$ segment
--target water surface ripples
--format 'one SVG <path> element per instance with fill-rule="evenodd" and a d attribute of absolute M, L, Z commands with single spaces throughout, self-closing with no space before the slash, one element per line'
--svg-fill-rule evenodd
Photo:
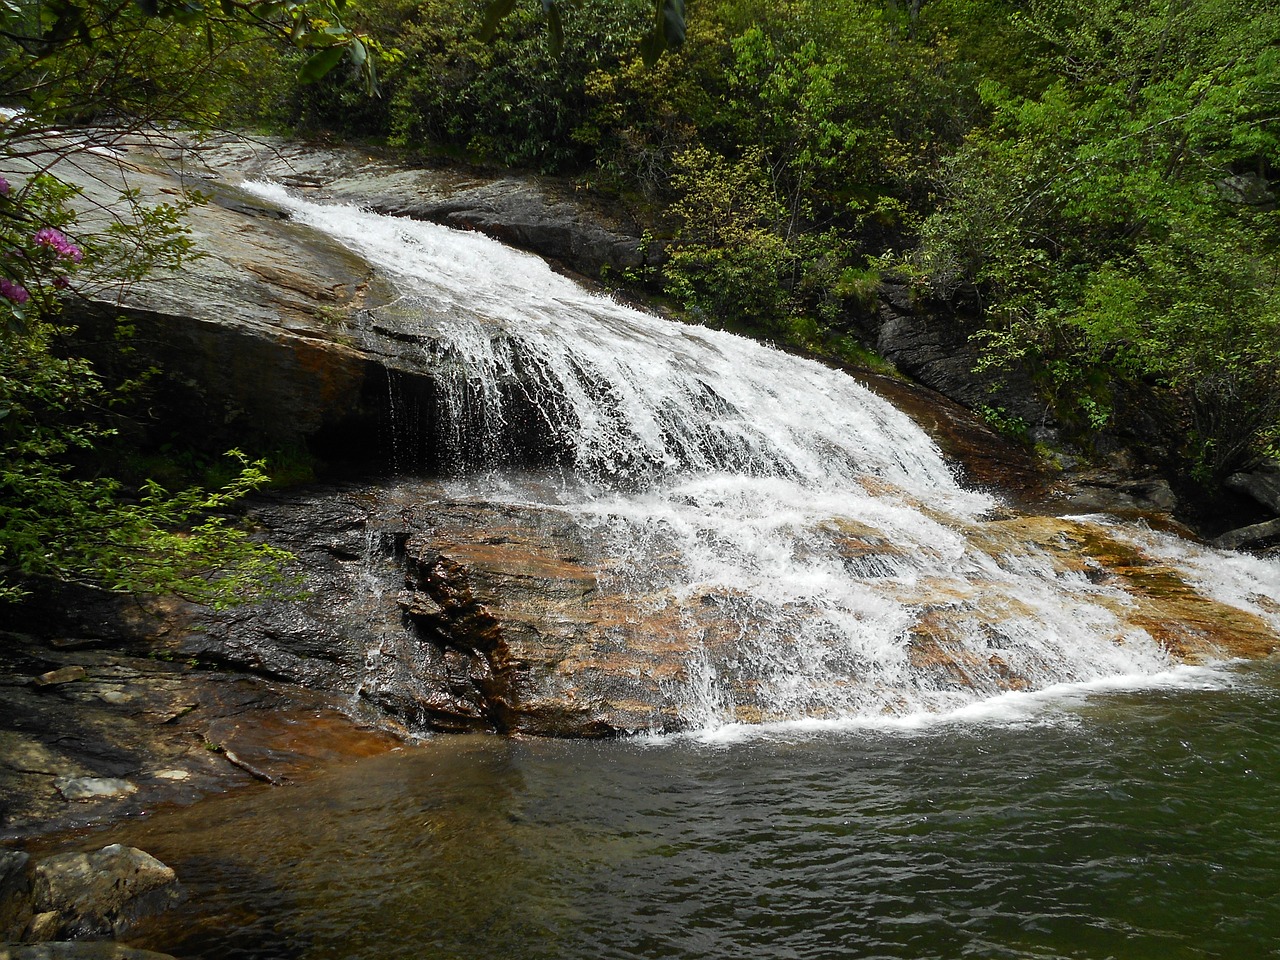
<path fill-rule="evenodd" d="M 1280 955 L 1280 664 L 1245 666 L 1223 682 L 1185 688 L 1103 692 L 1044 705 L 1031 717 L 934 724 L 924 729 L 873 729 L 766 735 L 724 744 L 681 739 L 587 743 L 448 737 L 331 772 L 313 782 L 206 803 L 135 825 L 123 836 L 175 865 L 192 893 L 188 908 L 141 941 L 184 957 L 375 958 L 950 958 L 1262 958 Z"/>

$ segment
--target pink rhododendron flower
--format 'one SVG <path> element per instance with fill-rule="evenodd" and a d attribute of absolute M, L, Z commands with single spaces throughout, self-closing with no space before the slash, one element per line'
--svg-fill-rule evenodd
<path fill-rule="evenodd" d="M 0 196 L 5 196 L 9 194 L 11 189 L 9 182 L 4 177 L 0 177 Z"/>
<path fill-rule="evenodd" d="M 44 227 L 37 231 L 33 238 L 34 245 L 47 247 L 53 250 L 60 259 L 67 259 L 77 263 L 81 261 L 83 256 L 83 251 L 58 229 L 51 227 Z"/>
<path fill-rule="evenodd" d="M 24 304 L 29 300 L 30 296 L 26 288 L 19 284 L 6 278 L 0 278 L 0 295 L 16 304 Z"/>

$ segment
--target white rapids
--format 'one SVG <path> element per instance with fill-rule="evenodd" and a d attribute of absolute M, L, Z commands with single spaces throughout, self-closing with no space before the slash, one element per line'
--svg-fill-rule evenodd
<path fill-rule="evenodd" d="M 664 684 L 665 694 L 688 726 L 710 730 L 746 716 L 769 722 L 949 713 L 1003 693 L 1125 677 L 1164 677 L 1177 663 L 1164 644 L 1129 616 L 1134 600 L 1057 533 L 1022 538 L 1023 527 L 988 520 L 997 504 L 990 495 L 963 488 L 932 441 L 908 417 L 845 374 L 728 333 L 675 323 L 598 296 L 553 271 L 541 260 L 474 233 L 298 199 L 276 184 L 246 184 L 247 189 L 362 255 L 398 290 L 395 314 L 419 325 L 424 364 L 436 382 L 435 438 L 465 470 L 458 483 L 484 487 L 487 496 L 552 506 L 573 516 L 613 560 L 600 576 L 634 595 L 638 610 L 667 609 L 692 639 L 678 679 Z M 1280 629 L 1280 565 L 1192 546 L 1176 538 L 1083 517 L 1073 522 L 1084 534 L 1110 537 L 1176 571 L 1205 595 Z M 503 466 L 529 462 L 519 445 L 534 436 L 561 472 L 558 483 L 524 484 Z"/>

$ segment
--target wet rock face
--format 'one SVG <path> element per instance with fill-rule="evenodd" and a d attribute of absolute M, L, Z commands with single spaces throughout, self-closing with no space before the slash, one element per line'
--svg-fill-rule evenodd
<path fill-rule="evenodd" d="M 0 916 L 4 921 L 0 934 L 13 941 L 38 942 L 125 936 L 139 921 L 163 911 L 181 901 L 182 892 L 173 870 L 142 850 L 114 843 L 93 852 L 68 852 L 33 861 L 24 853 L 5 852 L 0 861 Z M 28 955 L 60 955 L 56 949 L 42 954 L 38 951 Z"/>
<path fill-rule="evenodd" d="M 174 653 L 334 690 L 415 726 L 449 731 L 490 730 L 557 736 L 604 736 L 663 725 L 654 683 L 676 668 L 661 662 L 662 650 L 634 651 L 609 626 L 627 623 L 629 599 L 598 590 L 601 561 L 573 524 L 553 511 L 525 510 L 475 499 L 451 499 L 442 484 L 424 481 L 339 488 L 277 499 L 258 510 L 255 519 L 298 556 L 308 598 L 299 602 L 274 601 L 224 614 L 204 612 L 176 644 Z"/>
<path fill-rule="evenodd" d="M 738 590 L 681 585 L 679 556 L 657 554 L 641 574 L 622 561 L 608 541 L 562 508 L 502 502 L 458 485 L 406 481 L 314 492 L 268 503 L 256 517 L 275 540 L 298 553 L 311 597 L 297 604 L 266 604 L 231 615 L 204 614 L 200 630 L 179 641 L 178 653 L 329 687 L 419 729 L 496 731 L 551 736 L 611 736 L 640 731 L 672 731 L 699 720 L 688 712 L 688 693 L 710 676 L 724 688 L 732 719 L 751 722 L 783 718 L 788 708 L 751 665 L 753 656 L 787 652 L 787 627 L 824 614 L 801 600 L 776 609 Z M 1139 632 L 1155 641 L 1173 662 L 1271 654 L 1280 644 L 1272 623 L 1280 607 L 1260 596 L 1254 612 L 1211 598 L 1172 564 L 1095 524 L 1010 513 L 963 528 L 973 563 L 1011 571 L 1045 566 L 1052 582 L 1074 590 L 1102 624 L 1102 646 L 1122 645 Z M 890 576 L 904 549 L 864 522 L 835 518 L 818 530 L 823 549 L 837 552 L 848 569 L 875 580 L 880 595 L 910 613 L 901 652 L 914 674 L 903 694 L 954 692 L 961 697 L 1033 688 L 1052 682 L 1063 664 L 1025 651 L 1006 652 L 1024 614 L 1034 633 L 1039 600 L 1009 586 L 1000 572 L 972 581 L 944 574 L 915 577 Z M 819 689 L 805 707 L 822 716 L 822 696 L 859 683 L 879 684 L 878 666 L 852 659 L 814 670 Z M 990 648 L 960 639 L 987 634 Z"/>
<path fill-rule="evenodd" d="M 87 207 L 109 208 L 126 183 L 148 202 L 168 200 L 184 186 L 196 186 L 211 198 L 184 218 L 201 258 L 180 270 L 121 290 L 101 290 L 68 304 L 68 315 L 89 342 L 112 343 L 115 319 L 123 314 L 134 327 L 138 364 L 161 371 L 151 382 L 146 429 L 162 442 L 175 433 L 216 455 L 230 448 L 308 449 L 322 459 L 343 463 L 433 470 L 437 372 L 429 355 L 432 341 L 419 316 L 400 318 L 394 306 L 398 293 L 358 256 L 312 230 L 288 221 L 280 210 L 236 186 L 246 179 L 268 177 L 284 181 L 319 200 L 355 202 L 377 210 L 485 232 L 591 275 L 644 262 L 639 239 L 593 204 L 554 183 L 532 178 L 487 178 L 446 170 L 403 169 L 354 149 L 309 148 L 281 141 L 252 143 L 232 138 L 191 151 L 188 144 L 169 151 L 149 142 L 119 143 L 119 158 L 87 154 L 54 170 L 83 189 Z M 396 436 L 409 409 L 421 423 L 413 437 Z M 396 443 L 411 452 L 407 463 L 397 461 Z M 512 438 L 538 446 L 539 437 Z M 107 365 L 111 355 L 90 358 Z"/>
<path fill-rule="evenodd" d="M 540 255 L 594 279 L 608 272 L 655 264 L 658 253 L 641 242 L 641 227 L 586 191 L 577 190 L 566 181 L 534 175 L 472 171 L 459 167 L 414 170 L 395 158 L 352 147 L 300 144 L 272 138 L 246 139 L 226 137 L 203 141 L 190 157 L 214 175 L 233 181 L 254 178 L 272 179 L 321 198 L 354 203 L 385 214 L 408 217 L 479 232 Z"/>
<path fill-rule="evenodd" d="M 348 704 L 321 691 L 175 658 L 165 647 L 169 625 L 180 621 L 181 606 L 168 605 L 151 617 L 105 616 L 106 599 L 100 598 L 92 621 L 68 618 L 99 633 L 72 633 L 52 614 L 45 616 L 49 636 L 0 632 L 0 839 L 11 840 L 49 831 L 85 827 L 148 810 L 161 803 L 188 804 L 210 794 L 263 781 L 273 783 L 305 776 L 312 767 L 337 758 L 365 756 L 391 749 L 398 741 L 391 734 L 364 728 L 339 710 Z M 0 855 L 0 901 L 14 879 Z M 58 684 L 40 683 L 51 672 L 74 678 Z M 125 603 L 125 614 L 138 609 L 136 603 Z"/>

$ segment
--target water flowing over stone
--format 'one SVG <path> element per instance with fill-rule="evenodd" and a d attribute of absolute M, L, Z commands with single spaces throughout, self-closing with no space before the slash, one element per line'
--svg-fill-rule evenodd
<path fill-rule="evenodd" d="M 408 626 L 377 629 L 358 687 L 359 696 L 387 703 L 412 687 L 427 718 L 551 734 L 704 727 L 731 722 L 953 710 L 995 693 L 1129 674 L 1155 675 L 1181 661 L 1270 652 L 1280 629 L 1280 571 L 1275 564 L 1198 548 L 1177 538 L 1095 520 L 1021 516 L 959 483 L 935 446 L 910 419 L 846 375 L 729 334 L 676 324 L 591 294 L 542 263 L 478 235 L 295 199 L 278 186 L 261 184 L 248 189 L 361 255 L 395 286 L 396 296 L 366 316 L 366 329 L 416 347 L 421 381 L 388 378 L 399 465 L 437 465 L 457 478 L 432 491 L 406 484 L 366 507 L 365 544 L 386 543 L 407 572 L 406 591 L 372 596 L 365 607 L 399 609 Z"/>

